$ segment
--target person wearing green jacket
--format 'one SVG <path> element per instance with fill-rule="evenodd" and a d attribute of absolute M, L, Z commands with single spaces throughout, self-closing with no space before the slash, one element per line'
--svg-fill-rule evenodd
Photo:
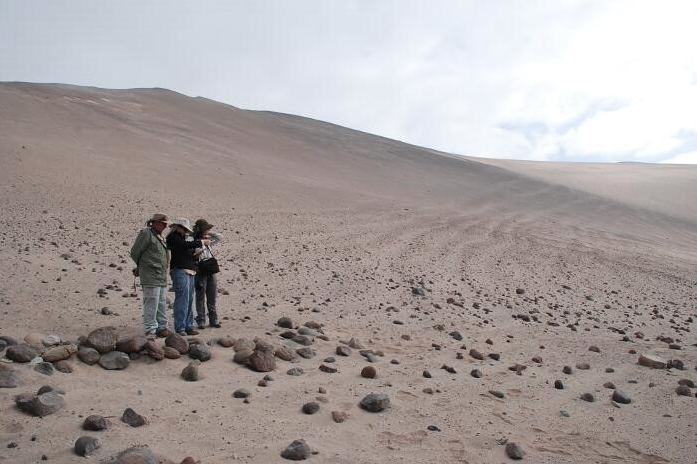
<path fill-rule="evenodd" d="M 165 337 L 171 333 L 168 328 L 168 321 L 166 313 L 166 295 L 168 256 L 166 243 L 161 234 L 168 225 L 168 217 L 163 214 L 154 214 L 137 236 L 130 250 L 130 256 L 137 265 L 136 274 L 140 279 L 143 295 L 143 321 L 146 336 L 152 336 Z"/>

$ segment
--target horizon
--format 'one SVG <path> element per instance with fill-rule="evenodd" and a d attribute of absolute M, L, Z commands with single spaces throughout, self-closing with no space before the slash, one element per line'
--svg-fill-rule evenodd
<path fill-rule="evenodd" d="M 690 26 L 697 18 L 697 5 L 682 0 L 664 3 L 616 1 L 598 3 L 582 0 L 551 6 L 541 2 L 526 3 L 498 2 L 482 6 L 474 2 L 439 2 L 438 12 L 417 2 L 380 2 L 367 10 L 362 2 L 328 3 L 314 1 L 245 3 L 241 2 L 169 2 L 165 8 L 139 3 L 139 15 L 133 18 L 127 3 L 0 1 L 0 80 L 75 85 L 114 89 L 163 88 L 189 96 L 199 96 L 241 108 L 298 115 L 456 155 L 493 159 L 604 163 L 632 162 L 697 164 L 697 56 L 690 51 L 697 34 Z"/>

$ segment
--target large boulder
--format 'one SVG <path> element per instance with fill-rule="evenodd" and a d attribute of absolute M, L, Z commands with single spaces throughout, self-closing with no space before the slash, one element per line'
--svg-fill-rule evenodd
<path fill-rule="evenodd" d="M 115 350 L 118 339 L 118 333 L 116 328 L 111 326 L 99 328 L 89 333 L 86 340 L 87 345 L 95 349 L 100 353 L 106 353 Z"/>
<path fill-rule="evenodd" d="M 291 362 L 297 359 L 296 353 L 290 348 L 286 346 L 278 346 L 275 351 L 275 356 L 282 360 Z"/>
<path fill-rule="evenodd" d="M 255 350 L 249 357 L 246 362 L 249 367 L 254 370 L 258 372 L 267 372 L 272 371 L 276 368 L 276 364 L 274 355 L 274 351 Z"/>
<path fill-rule="evenodd" d="M 19 363 L 26 363 L 30 361 L 39 355 L 38 351 L 27 344 L 16 344 L 8 347 L 5 353 L 6 358 Z"/>
<path fill-rule="evenodd" d="M 69 358 L 78 351 L 77 345 L 72 344 L 65 345 L 60 345 L 51 347 L 44 350 L 41 356 L 46 362 L 55 362 L 65 360 Z"/>
<path fill-rule="evenodd" d="M 211 350 L 206 344 L 201 343 L 190 346 L 189 351 L 189 357 L 196 360 L 203 362 L 210 360 L 212 355 Z"/>
<path fill-rule="evenodd" d="M 143 350 L 147 356 L 157 361 L 164 359 L 165 355 L 165 349 L 156 342 L 149 339 L 144 346 Z"/>
<path fill-rule="evenodd" d="M 15 401 L 18 408 L 23 411 L 38 417 L 43 417 L 56 412 L 63 408 L 65 403 L 61 395 L 57 391 L 53 390 L 42 394 L 30 396 L 22 395 L 18 396 Z"/>
<path fill-rule="evenodd" d="M 376 394 L 372 393 L 363 398 L 360 403 L 360 407 L 365 410 L 371 412 L 379 412 L 385 409 L 390 406 L 390 400 L 387 394 Z"/>
<path fill-rule="evenodd" d="M 256 347 L 256 345 L 254 341 L 248 339 L 242 338 L 241 338 L 237 340 L 233 346 L 233 349 L 237 352 L 247 350 L 253 351 Z"/>
<path fill-rule="evenodd" d="M 664 359 L 656 355 L 650 354 L 641 354 L 638 360 L 638 364 L 648 367 L 656 369 L 663 369 L 667 367 L 668 362 Z"/>
<path fill-rule="evenodd" d="M 129 335 L 118 340 L 116 346 L 116 350 L 126 353 L 136 353 L 141 351 L 147 343 L 148 339 L 143 335 Z"/>

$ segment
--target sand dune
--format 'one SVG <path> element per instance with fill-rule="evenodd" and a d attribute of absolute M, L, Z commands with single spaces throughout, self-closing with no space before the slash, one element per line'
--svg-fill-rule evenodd
<path fill-rule="evenodd" d="M 0 287 L 1 333 L 20 340 L 31 331 L 72 340 L 108 324 L 125 331 L 140 327 L 140 300 L 133 292 L 128 248 L 145 219 L 155 211 L 210 220 L 226 238 L 217 251 L 223 265 L 219 306 L 224 328 L 204 330 L 199 339 L 263 337 L 278 346 L 300 347 L 283 339 L 275 321 L 286 315 L 300 325 L 313 320 L 323 325 L 325 339 L 314 339 L 315 358 L 279 362 L 268 387 L 256 386 L 263 375 L 232 363 L 233 350 L 212 344 L 213 358 L 199 366 L 205 378 L 192 384 L 178 378 L 188 360 L 134 360 L 125 371 L 113 372 L 72 359 L 74 373 L 45 376 L 24 365 L 11 364 L 23 383 L 19 388 L 0 389 L 0 462 L 75 462 L 72 446 L 87 414 L 114 416 L 110 430 L 96 433 L 103 445 L 89 460 L 96 463 L 131 445 L 143 444 L 179 463 L 187 455 L 205 462 L 284 462 L 279 453 L 292 441 L 303 437 L 317 453 L 309 461 L 335 463 L 507 462 L 504 440 L 517 442 L 526 452 L 525 461 L 544 463 L 695 462 L 694 398 L 675 395 L 678 379 L 695 379 L 697 356 L 694 333 L 697 295 L 697 166 L 555 164 L 475 159 L 451 155 L 297 116 L 246 110 L 161 89 L 108 90 L 52 84 L 4 83 L 0 85 L 0 175 L 2 218 Z M 13 405 L 12 396 L 48 383 L 65 390 L 66 408 L 41 420 L 21 413 Z M 636 364 L 642 352 L 683 361 L 686 370 L 650 369 Z M 372 364 L 355 350 L 346 358 L 335 354 L 336 347 L 354 336 L 379 355 Z M 378 415 L 361 410 L 357 403 L 370 392 L 389 394 L 391 407 Z M 149 417 L 146 428 L 133 429 L 117 420 L 127 406 Z M 613 406 L 605 382 L 612 382 L 634 400 L 629 405 Z M 320 396 L 320 413 L 304 415 L 300 406 Z M 231 396 L 238 387 L 253 391 L 248 405 Z M 472 348 L 501 358 L 478 360 L 468 354 Z M 348 421 L 334 424 L 330 411 L 347 411 Z M 365 365 L 377 367 L 377 379 L 358 375 Z M 322 363 L 339 369 L 332 375 L 317 369 Z M 297 378 L 285 372 L 299 366 L 306 372 Z M 593 393 L 594 404 L 578 399 L 582 393 Z M 554 380 L 562 380 L 566 389 L 554 389 Z M 501 400 L 490 394 L 490 389 L 505 393 Z M 573 375 L 561 372 L 565 365 L 574 367 Z"/>

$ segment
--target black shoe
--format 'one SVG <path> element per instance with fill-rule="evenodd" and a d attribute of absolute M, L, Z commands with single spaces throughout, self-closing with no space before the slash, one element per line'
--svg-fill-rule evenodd
<path fill-rule="evenodd" d="M 198 329 L 200 330 L 204 330 L 205 328 L 205 324 L 203 323 L 198 323 Z"/>
<path fill-rule="evenodd" d="M 210 327 L 215 328 L 221 328 L 221 324 L 218 322 L 214 322 L 216 323 L 210 323 Z"/>

